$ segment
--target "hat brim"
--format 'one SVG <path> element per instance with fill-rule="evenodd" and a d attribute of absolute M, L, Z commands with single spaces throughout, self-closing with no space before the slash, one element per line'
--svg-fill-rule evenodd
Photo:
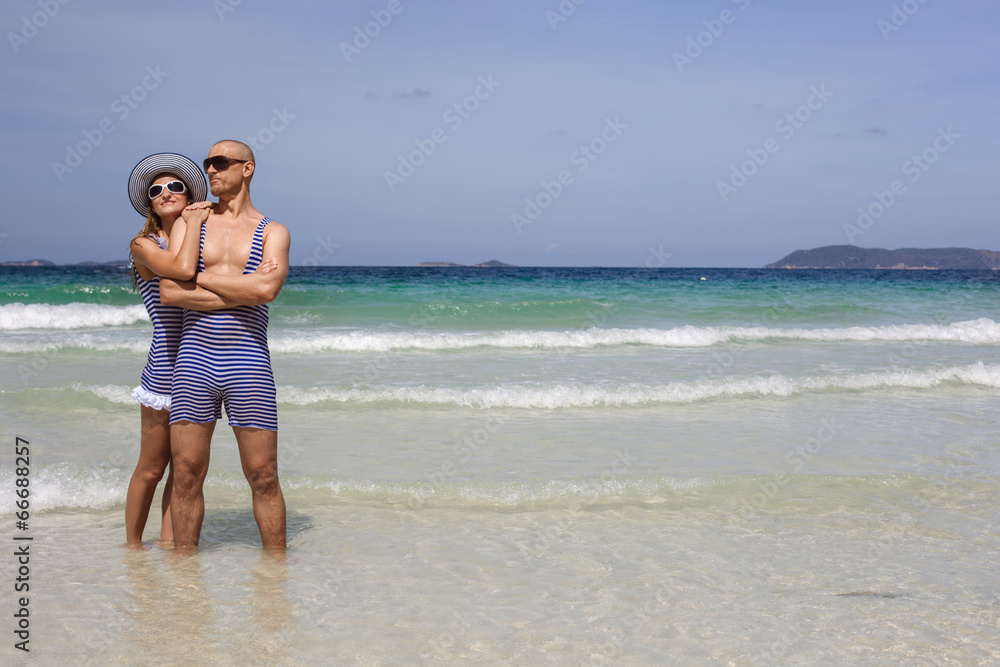
<path fill-rule="evenodd" d="M 147 217 L 150 211 L 149 188 L 158 175 L 170 172 L 180 178 L 187 185 L 190 203 L 206 201 L 208 192 L 206 181 L 201 169 L 190 159 L 182 155 L 174 153 L 157 153 L 149 156 L 140 161 L 133 169 L 129 179 L 129 198 L 133 206 L 143 217 Z"/>

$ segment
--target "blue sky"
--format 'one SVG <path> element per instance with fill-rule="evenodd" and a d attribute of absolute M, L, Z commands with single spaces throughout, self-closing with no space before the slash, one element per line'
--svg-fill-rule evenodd
<path fill-rule="evenodd" d="M 292 234 L 291 262 L 343 265 L 412 265 L 428 259 L 472 263 L 494 258 L 521 266 L 761 266 L 797 249 L 852 242 L 863 247 L 964 247 L 998 249 L 996 175 L 1000 141 L 1000 6 L 976 0 L 819 1 L 701 0 L 696 2 L 512 0 L 500 3 L 417 0 L 276 3 L 236 0 L 160 3 L 9 0 L 2 5 L 1 186 L 6 211 L 0 226 L 0 261 L 45 258 L 59 263 L 121 259 L 142 222 L 127 201 L 127 178 L 135 163 L 152 152 L 175 151 L 200 161 L 218 138 L 255 139 L 259 164 L 251 193 L 258 209 L 288 226 Z"/>

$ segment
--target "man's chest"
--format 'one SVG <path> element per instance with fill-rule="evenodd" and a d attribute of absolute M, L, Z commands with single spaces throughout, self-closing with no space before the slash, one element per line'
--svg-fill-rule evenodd
<path fill-rule="evenodd" d="M 251 252 L 256 225 L 252 223 L 217 223 L 213 224 L 210 220 L 205 226 L 204 243 L 202 249 L 202 258 L 206 271 L 222 274 L 234 275 L 243 273 Z"/>

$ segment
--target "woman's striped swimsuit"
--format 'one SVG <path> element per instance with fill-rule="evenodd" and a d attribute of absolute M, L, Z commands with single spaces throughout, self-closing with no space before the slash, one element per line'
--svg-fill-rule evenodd
<path fill-rule="evenodd" d="M 160 299 L 159 276 L 154 276 L 150 281 L 144 280 L 133 264 L 137 286 L 153 326 L 153 335 L 146 364 L 141 375 L 140 386 L 133 391 L 132 397 L 141 404 L 156 409 L 170 409 L 172 376 L 181 336 L 183 311 L 180 307 L 162 305 Z M 163 249 L 167 249 L 167 239 L 150 234 L 149 236 Z"/>
<path fill-rule="evenodd" d="M 183 420 L 199 423 L 207 423 L 221 418 L 224 403 L 231 427 L 257 427 L 277 432 L 276 394 L 267 341 L 268 309 L 264 304 L 211 311 L 184 310 L 182 335 L 173 374 L 171 424 Z M 271 220 L 265 216 L 254 232 L 250 255 L 243 274 L 254 273 L 262 258 L 263 229 Z M 204 249 L 205 229 L 203 225 L 200 249 Z M 199 257 L 199 270 L 204 272 L 204 261 Z"/>

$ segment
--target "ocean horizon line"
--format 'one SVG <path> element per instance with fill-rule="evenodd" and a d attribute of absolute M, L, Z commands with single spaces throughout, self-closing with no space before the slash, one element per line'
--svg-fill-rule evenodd
<path fill-rule="evenodd" d="M 658 266 L 652 267 L 637 265 L 520 265 L 494 266 L 461 265 L 451 266 L 421 266 L 417 264 L 290 264 L 289 269 L 393 269 L 450 270 L 473 269 L 477 271 L 502 271 L 522 269 L 555 269 L 616 270 L 620 269 L 652 271 L 691 270 L 710 270 L 715 271 L 738 270 L 749 270 L 773 272 L 805 271 L 814 272 L 826 271 L 849 272 L 872 271 L 931 271 L 990 272 L 1000 270 L 1000 267 L 982 268 L 912 267 L 780 267 L 756 266 L 697 266 Z M 127 261 L 110 261 L 104 262 L 88 261 L 72 263 L 62 263 L 34 264 L 9 261 L 0 263 L 0 269 L 42 269 L 87 267 L 112 269 L 127 271 L 130 265 Z"/>

